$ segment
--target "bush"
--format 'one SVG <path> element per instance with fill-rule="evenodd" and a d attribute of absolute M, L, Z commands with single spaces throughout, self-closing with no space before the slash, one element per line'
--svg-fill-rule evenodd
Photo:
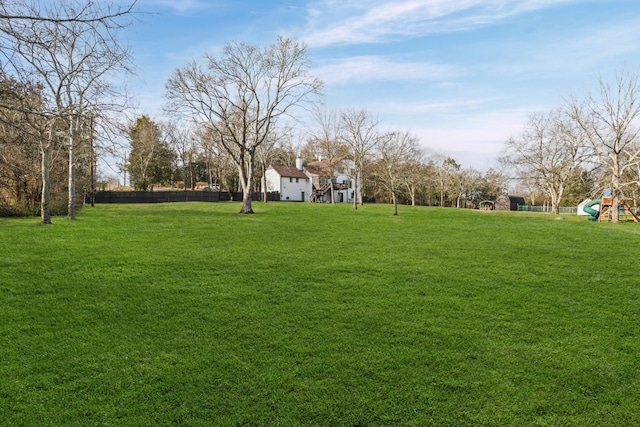
<path fill-rule="evenodd" d="M 36 216 L 39 214 L 39 210 L 37 206 L 28 206 L 6 205 L 0 205 L 0 217 L 23 217 Z"/>

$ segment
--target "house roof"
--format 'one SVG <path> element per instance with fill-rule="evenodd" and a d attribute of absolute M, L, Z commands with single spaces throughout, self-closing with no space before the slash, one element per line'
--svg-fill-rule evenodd
<path fill-rule="evenodd" d="M 274 165 L 273 164 L 269 167 L 273 169 L 282 177 L 302 178 L 307 179 L 308 177 L 306 174 L 294 166 Z"/>
<path fill-rule="evenodd" d="M 520 196 L 503 195 L 496 197 L 496 201 L 501 200 L 507 199 L 511 202 L 515 202 L 519 204 L 525 204 L 525 200 L 524 197 Z"/>

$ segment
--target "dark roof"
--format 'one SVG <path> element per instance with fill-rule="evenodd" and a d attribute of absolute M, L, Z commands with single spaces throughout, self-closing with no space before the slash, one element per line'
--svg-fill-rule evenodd
<path fill-rule="evenodd" d="M 520 204 L 524 204 L 525 202 L 525 198 L 521 196 L 501 195 L 496 198 L 496 201 L 501 199 L 504 200 L 505 198 L 509 200 L 511 202 L 516 202 Z"/>
<path fill-rule="evenodd" d="M 281 177 L 285 177 L 302 178 L 307 179 L 308 177 L 304 172 L 293 166 L 273 165 L 273 164 L 269 166 L 276 171 Z"/>

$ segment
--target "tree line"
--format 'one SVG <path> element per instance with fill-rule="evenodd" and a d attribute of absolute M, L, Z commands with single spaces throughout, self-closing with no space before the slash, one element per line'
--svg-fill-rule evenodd
<path fill-rule="evenodd" d="M 464 168 L 451 157 L 429 152 L 411 132 L 402 130 L 386 130 L 380 120 L 372 113 L 365 110 L 331 110 L 316 106 L 313 111 L 314 123 L 300 135 L 291 128 L 277 129 L 256 149 L 255 162 L 256 173 L 252 177 L 251 189 L 265 188 L 262 181 L 267 168 L 272 164 L 295 166 L 297 158 L 302 158 L 304 165 L 324 158 L 327 178 L 335 178 L 338 173 L 348 175 L 362 187 L 362 191 L 353 191 L 368 198 L 392 202 L 397 213 L 397 204 L 448 206 L 474 208 L 484 200 L 493 200 L 507 189 L 507 178 L 494 168 L 483 173 L 473 168 Z M 195 189 L 197 184 L 206 183 L 208 188 L 219 191 L 242 192 L 242 186 L 234 160 L 211 132 L 196 125 L 187 126 L 183 123 L 171 122 L 155 122 L 147 116 L 140 116 L 129 129 L 131 149 L 126 165 L 132 187 L 137 190 L 152 190 L 154 186 L 172 187 L 178 189 Z M 363 203 L 363 198 L 354 200 L 354 208 Z M 336 202 L 332 193 L 330 200 Z M 342 159 L 351 159 L 347 164 Z M 352 165 L 345 170 L 343 165 Z"/>
<path fill-rule="evenodd" d="M 482 200 L 492 200 L 509 189 L 509 179 L 516 179 L 521 192 L 533 202 L 550 203 L 555 213 L 563 203 L 574 203 L 608 186 L 615 198 L 636 196 L 640 172 L 637 82 L 633 74 L 620 75 L 613 83 L 599 81 L 599 94 L 572 100 L 549 112 L 532 115 L 521 133 L 507 140 L 498 166 L 483 172 L 463 167 L 453 158 L 428 151 L 409 130 L 391 130 L 372 112 L 357 109 L 331 110 L 321 106 L 323 82 L 313 75 L 307 47 L 298 41 L 279 36 L 272 45 L 254 45 L 236 41 L 226 45 L 218 56 L 207 53 L 175 70 L 166 82 L 166 120 L 158 122 L 143 114 L 126 123 L 118 113 L 128 110 L 126 94 L 113 84 L 115 75 L 132 71 L 130 51 L 119 42 L 119 31 L 128 24 L 135 2 L 115 3 L 80 0 L 44 3 L 16 0 L 0 3 L 0 37 L 3 59 L 0 63 L 0 205 L 26 212 L 39 211 L 42 223 L 50 223 L 52 212 L 74 218 L 78 194 L 94 191 L 96 156 L 111 154 L 124 157 L 117 141 L 125 139 L 127 156 L 120 165 L 136 189 L 147 190 L 162 184 L 190 188 L 204 182 L 214 189 L 243 192 L 241 213 L 253 213 L 251 197 L 271 163 L 293 166 L 299 155 L 309 162 L 321 157 L 329 163 L 330 175 L 340 159 L 350 159 L 349 170 L 342 171 L 354 179 L 360 199 L 353 202 L 356 210 L 363 196 L 391 202 L 396 214 L 398 203 L 464 207 L 477 207 Z M 301 125 L 300 115 L 312 111 L 313 124 Z"/>

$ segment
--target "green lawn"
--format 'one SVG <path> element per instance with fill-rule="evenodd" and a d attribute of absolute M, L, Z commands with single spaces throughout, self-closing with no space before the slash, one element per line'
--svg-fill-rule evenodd
<path fill-rule="evenodd" d="M 0 219 L 0 418 L 2 426 L 155 426 L 159 425 L 218 426 L 625 426 L 640 425 L 640 224 L 628 222 L 617 225 L 588 222 L 585 217 L 474 211 L 403 206 L 395 218 L 389 205 L 367 205 L 355 211 L 349 206 L 277 203 L 255 203 L 256 215 L 238 215 L 239 204 L 176 203 L 155 205 L 101 205 L 81 211 L 76 222 L 56 217 L 52 226 L 37 226 L 37 219 Z"/>

